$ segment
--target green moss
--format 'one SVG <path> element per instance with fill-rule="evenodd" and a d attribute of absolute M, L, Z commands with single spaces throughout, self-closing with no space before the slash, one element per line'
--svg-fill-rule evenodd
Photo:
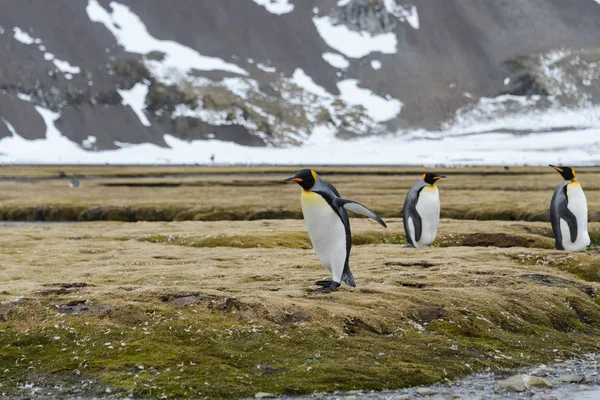
<path fill-rule="evenodd" d="M 490 368 L 513 368 L 554 358 L 565 352 L 571 353 L 574 341 L 579 343 L 581 351 L 596 350 L 597 320 L 591 320 L 588 325 L 589 334 L 571 331 L 572 326 L 557 330 L 553 322 L 543 318 L 521 322 L 527 329 L 508 329 L 493 322 L 495 318 L 505 318 L 493 311 L 484 319 L 468 312 L 449 310 L 444 319 L 436 319 L 420 330 L 396 319 L 382 330 L 347 316 L 332 317 L 328 326 L 308 323 L 283 325 L 263 320 L 256 321 L 241 318 L 233 312 L 196 304 L 192 307 L 169 307 L 156 300 L 141 298 L 116 306 L 108 316 L 83 315 L 57 316 L 53 310 L 54 298 L 43 302 L 27 302 L 5 322 L 0 324 L 0 368 L 6 372 L 3 391 L 14 392 L 25 381 L 35 380 L 35 374 L 58 374 L 72 378 L 73 382 L 91 378 L 133 395 L 154 398 L 162 396 L 189 398 L 204 397 L 217 398 L 248 397 L 259 391 L 281 394 L 308 394 L 314 391 L 357 390 L 376 390 L 426 384 Z M 583 313 L 591 312 L 597 318 L 597 308 L 592 303 L 576 298 L 568 301 Z M 26 332 L 17 327 L 33 318 L 38 322 Z M 344 330 L 349 321 L 353 321 L 353 330 Z M 523 316 L 530 311 L 539 315 L 539 311 L 522 309 Z"/>

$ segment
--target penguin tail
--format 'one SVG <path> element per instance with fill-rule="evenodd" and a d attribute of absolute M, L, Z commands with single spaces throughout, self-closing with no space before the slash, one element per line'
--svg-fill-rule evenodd
<path fill-rule="evenodd" d="M 349 269 L 347 269 L 342 277 L 343 282 L 344 282 L 353 287 L 356 287 L 355 281 L 353 276 Z"/>

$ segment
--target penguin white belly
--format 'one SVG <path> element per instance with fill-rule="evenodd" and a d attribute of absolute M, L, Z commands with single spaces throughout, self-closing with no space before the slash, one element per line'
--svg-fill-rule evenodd
<path fill-rule="evenodd" d="M 308 233 L 316 253 L 322 264 L 332 273 L 334 281 L 341 283 L 342 276 L 346 258 L 346 236 L 344 224 L 338 215 L 321 195 L 308 191 L 303 191 L 301 198 L 302 209 Z"/>
<path fill-rule="evenodd" d="M 587 228 L 588 220 L 588 213 L 586 197 L 581 186 L 578 182 L 573 182 L 567 185 L 567 194 L 568 202 L 567 207 L 573 214 L 577 221 L 577 238 L 574 243 L 571 239 L 570 231 L 567 223 L 564 219 L 560 218 L 560 225 L 563 242 L 563 246 L 566 251 L 584 251 L 590 244 L 590 239 Z"/>
<path fill-rule="evenodd" d="M 415 243 L 416 247 L 423 247 L 428 245 L 435 240 L 440 218 L 440 208 L 439 193 L 437 188 L 434 184 L 423 188 L 420 193 L 416 206 L 416 211 L 420 214 L 422 230 L 420 240 Z"/>

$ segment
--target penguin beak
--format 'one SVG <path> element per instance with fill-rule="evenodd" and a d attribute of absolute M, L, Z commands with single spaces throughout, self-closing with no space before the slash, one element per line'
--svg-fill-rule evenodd
<path fill-rule="evenodd" d="M 293 176 L 286 178 L 282 181 L 284 182 L 293 181 L 299 183 L 303 181 L 302 178 L 296 177 L 297 176 Z"/>
<path fill-rule="evenodd" d="M 448 178 L 445 176 L 441 175 L 438 175 L 434 176 L 435 181 L 436 180 L 439 180 L 441 178 Z"/>
<path fill-rule="evenodd" d="M 564 170 L 558 167 L 553 165 L 548 165 L 550 166 L 560 173 L 564 172 L 562 171 Z"/>

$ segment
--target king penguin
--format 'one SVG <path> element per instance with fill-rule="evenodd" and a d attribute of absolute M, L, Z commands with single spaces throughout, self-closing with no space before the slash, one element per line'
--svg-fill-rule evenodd
<path fill-rule="evenodd" d="M 555 238 L 555 248 L 559 250 L 574 251 L 584 251 L 590 244 L 590 239 L 587 228 L 588 220 L 588 211 L 586 198 L 580 183 L 576 178 L 575 170 L 569 167 L 563 166 L 557 166 L 549 165 L 561 174 L 565 181 L 558 186 L 555 191 L 552 198 L 550 208 L 550 217 L 553 231 Z"/>
<path fill-rule="evenodd" d="M 403 222 L 408 246 L 418 248 L 427 246 L 435 240 L 440 217 L 440 210 L 439 191 L 435 184 L 440 178 L 445 178 L 445 176 L 432 173 L 424 173 L 420 180 L 413 184 L 408 193 L 403 206 Z"/>
<path fill-rule="evenodd" d="M 352 243 L 349 218 L 346 210 L 372 218 L 383 226 L 387 227 L 384 221 L 375 213 L 361 204 L 354 201 L 341 198 L 336 188 L 318 176 L 313 170 L 303 169 L 296 172 L 296 174 L 283 180 L 296 182 L 302 187 L 301 200 L 302 210 L 309 236 L 319 260 L 332 275 L 332 280 L 325 280 L 316 282 L 317 285 L 322 286 L 324 291 L 336 290 L 341 284 L 342 280 L 351 286 L 355 287 L 355 282 L 349 266 L 349 257 Z"/>

